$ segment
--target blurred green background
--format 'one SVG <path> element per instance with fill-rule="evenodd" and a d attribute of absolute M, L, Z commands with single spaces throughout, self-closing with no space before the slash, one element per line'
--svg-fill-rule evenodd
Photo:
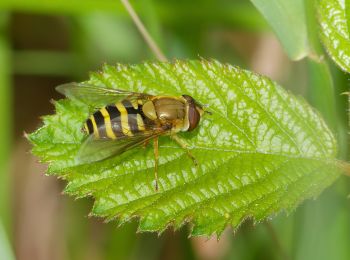
<path fill-rule="evenodd" d="M 62 98 L 53 90 L 57 84 L 88 79 L 88 72 L 99 69 L 103 63 L 113 64 L 117 62 L 134 63 L 155 59 L 121 4 L 116 0 L 40 0 L 0 0 L 0 210 L 0 259 L 350 259 L 350 205 L 348 197 L 350 185 L 348 178 L 342 177 L 315 201 L 308 201 L 291 214 L 281 214 L 268 222 L 255 225 L 249 220 L 234 232 L 229 228 L 220 240 L 201 238 L 187 238 L 188 227 L 184 227 L 180 232 L 167 231 L 159 237 L 155 234 L 136 233 L 138 223 L 130 223 L 118 229 L 114 223 L 105 224 L 101 219 L 87 217 L 93 201 L 88 199 L 75 200 L 61 194 L 65 182 L 44 176 L 45 168 L 29 153 L 30 147 L 22 132 L 31 132 L 40 125 L 40 116 L 54 112 L 50 99 Z M 339 94 L 348 90 L 348 76 L 327 60 L 320 64 L 309 58 L 296 62 L 290 60 L 268 24 L 250 1 L 244 0 L 218 1 L 145 0 L 131 2 L 154 39 L 169 59 L 178 58 L 195 59 L 199 57 L 213 58 L 267 75 L 294 93 L 302 96 L 323 113 L 328 123 L 332 126 L 340 144 L 340 158 L 349 158 L 347 151 L 347 99 Z M 305 13 L 312 18 L 314 12 L 310 7 Z M 322 47 L 318 46 L 319 53 L 323 53 Z M 311 27 L 315 35 L 317 29 Z"/>

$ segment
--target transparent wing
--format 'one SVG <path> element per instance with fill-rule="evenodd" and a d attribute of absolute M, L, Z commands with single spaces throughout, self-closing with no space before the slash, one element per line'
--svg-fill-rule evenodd
<path fill-rule="evenodd" d="M 82 145 L 78 153 L 77 157 L 79 164 L 85 164 L 100 161 L 116 156 L 149 140 L 160 135 L 165 134 L 167 130 L 163 129 L 155 129 L 148 132 L 140 132 L 133 135 L 135 136 L 127 136 L 113 140 L 114 139 L 97 139 L 92 135 L 88 136 Z"/>
<path fill-rule="evenodd" d="M 92 106 L 99 107 L 109 104 L 115 103 L 127 97 L 131 100 L 139 98 L 146 99 L 151 96 L 147 94 L 143 93 L 132 92 L 123 90 L 107 88 L 85 83 L 77 83 L 73 82 L 71 83 L 64 84 L 56 87 L 56 90 L 60 93 L 71 99 L 77 99 Z"/>

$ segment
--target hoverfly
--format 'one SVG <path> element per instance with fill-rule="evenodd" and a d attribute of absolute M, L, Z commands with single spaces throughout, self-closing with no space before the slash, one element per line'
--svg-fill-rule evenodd
<path fill-rule="evenodd" d="M 79 163 L 89 163 L 103 160 L 121 154 L 126 151 L 142 144 L 146 145 L 150 140 L 154 139 L 155 171 L 155 190 L 158 191 L 158 137 L 164 135 L 169 136 L 183 148 L 196 165 L 198 164 L 185 143 L 175 134 L 181 131 L 192 131 L 197 127 L 204 112 L 203 106 L 198 103 L 190 95 L 183 95 L 178 97 L 172 96 L 157 96 L 144 93 L 131 92 L 123 90 L 111 89 L 83 83 L 68 83 L 57 87 L 56 90 L 69 98 L 78 99 L 89 104 L 101 104 L 96 106 L 96 111 L 88 117 L 84 125 L 83 130 L 87 135 L 78 153 L 77 158 Z"/>

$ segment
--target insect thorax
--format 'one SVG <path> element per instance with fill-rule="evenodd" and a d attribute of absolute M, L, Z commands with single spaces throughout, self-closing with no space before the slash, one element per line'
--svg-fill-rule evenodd
<path fill-rule="evenodd" d="M 185 121 L 186 117 L 186 104 L 182 98 L 163 96 L 157 96 L 150 100 L 143 105 L 143 111 L 146 117 L 156 121 L 163 126 L 170 125 L 172 130 L 169 132 L 175 133 L 179 131 L 186 131 Z"/>
<path fill-rule="evenodd" d="M 177 119 L 183 120 L 185 116 L 185 104 L 180 100 L 176 98 L 166 97 L 161 97 L 163 98 L 155 99 L 153 102 L 155 110 L 159 119 L 162 120 L 179 120 Z"/>

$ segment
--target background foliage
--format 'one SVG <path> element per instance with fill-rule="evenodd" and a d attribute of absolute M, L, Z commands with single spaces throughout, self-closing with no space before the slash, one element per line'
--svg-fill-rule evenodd
<path fill-rule="evenodd" d="M 13 146 L 1 146 L 1 180 L 0 213 L 6 236 L 1 236 L 0 254 L 11 255 L 10 247 L 18 258 L 47 259 L 49 255 L 55 255 L 57 259 L 106 258 L 151 258 L 171 256 L 181 258 L 210 257 L 209 253 L 202 255 L 209 243 L 185 239 L 186 230 L 176 234 L 165 234 L 159 239 L 152 235 L 141 234 L 135 237 L 135 225 L 131 224 L 116 230 L 112 224 L 103 225 L 98 221 L 84 217 L 92 204 L 81 200 L 74 202 L 58 195 L 62 187 L 53 179 L 47 180 L 38 176 L 38 172 L 45 171 L 30 158 L 18 152 L 27 149 L 21 141 L 22 130 L 31 131 L 38 125 L 38 115 L 50 113 L 52 109 L 48 103 L 49 98 L 59 98 L 52 89 L 57 84 L 73 80 L 85 79 L 88 71 L 100 68 L 102 63 L 129 62 L 139 62 L 146 59 L 154 59 L 119 2 L 110 0 L 98 1 L 55 1 L 1 0 L 0 5 L 0 49 L 1 99 L 1 117 L 4 123 L 0 133 L 1 143 L 5 144 L 12 139 Z M 289 40 L 280 31 L 282 27 L 275 21 L 284 21 L 277 10 L 259 5 L 259 1 L 219 1 L 162 1 L 149 0 L 135 3 L 136 9 L 167 57 L 187 58 L 210 57 L 266 74 L 297 94 L 301 94 L 320 111 L 336 133 L 340 147 L 339 158 L 348 159 L 346 99 L 338 94 L 348 90 L 347 75 L 336 67 L 327 57 L 318 38 L 317 15 L 317 1 L 273 1 L 291 12 L 284 29 L 292 33 L 304 32 L 298 36 L 301 40 L 288 47 Z M 309 201 L 288 216 L 281 216 L 273 220 L 269 226 L 262 225 L 254 226 L 248 222 L 233 236 L 229 233 L 209 252 L 216 252 L 215 257 L 245 259 L 264 258 L 280 258 L 285 255 L 293 259 L 349 259 L 350 213 L 348 200 L 349 182 L 346 178 L 340 178 L 333 186 L 321 195 L 317 201 Z M 284 48 L 282 52 L 270 32 L 270 28 L 274 30 Z M 15 166 L 10 175 L 8 170 L 10 149 Z M 294 59 L 307 58 L 292 63 L 283 53 Z M 50 237 L 54 242 L 45 244 L 43 237 Z M 305 17 L 306 26 L 300 22 L 300 17 Z M 339 0 L 342 5 L 348 2 Z M 10 206 L 9 197 L 14 204 Z M 6 237 L 11 243 L 4 242 Z M 306 46 L 304 39 L 308 39 Z"/>

